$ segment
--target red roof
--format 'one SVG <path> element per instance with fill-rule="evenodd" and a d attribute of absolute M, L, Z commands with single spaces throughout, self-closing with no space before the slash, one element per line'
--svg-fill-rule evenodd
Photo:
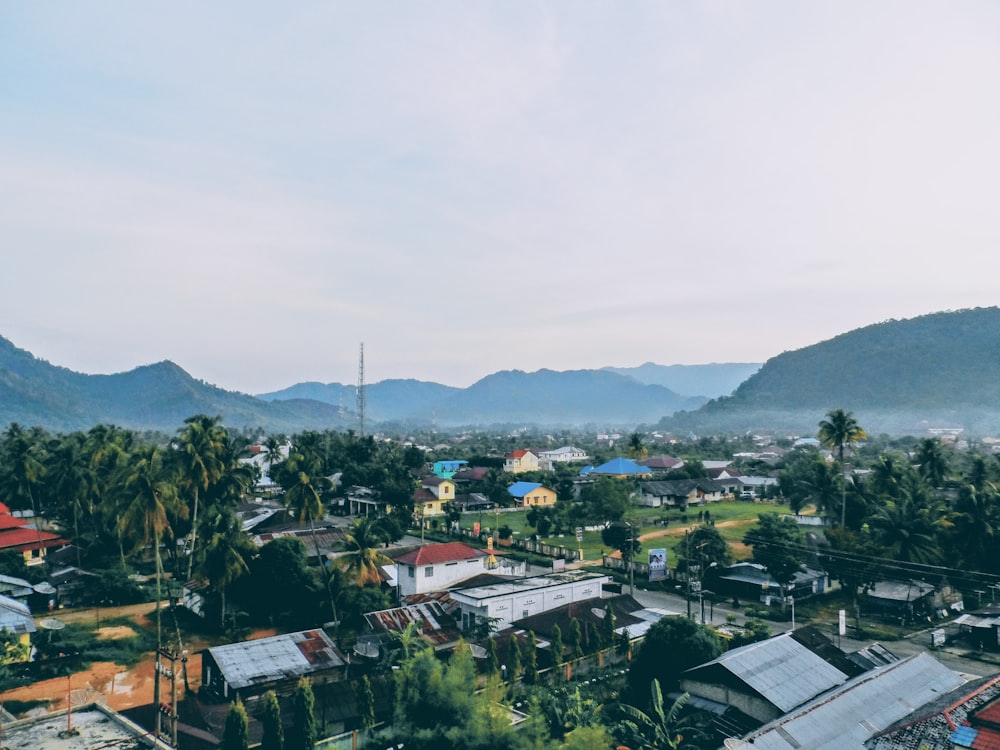
<path fill-rule="evenodd" d="M 0 532 L 0 550 L 7 549 L 31 550 L 63 545 L 67 542 L 54 534 L 29 528 L 18 528 Z"/>
<path fill-rule="evenodd" d="M 485 553 L 470 547 L 462 542 L 452 542 L 437 544 L 429 544 L 407 553 L 396 559 L 398 563 L 417 565 L 424 565 L 479 558 L 484 557 Z"/>
<path fill-rule="evenodd" d="M 17 528 L 27 526 L 27 520 L 16 518 L 8 514 L 0 513 L 0 530 Z"/>
<path fill-rule="evenodd" d="M 507 453 L 507 458 L 516 459 L 521 458 L 525 455 L 531 451 L 524 449 L 520 450 L 516 450 L 508 454 Z"/>

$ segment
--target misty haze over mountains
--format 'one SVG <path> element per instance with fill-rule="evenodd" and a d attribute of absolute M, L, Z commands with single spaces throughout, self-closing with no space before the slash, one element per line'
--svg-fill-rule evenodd
<path fill-rule="evenodd" d="M 960 427 L 979 435 L 1000 433 L 1000 311 L 994 307 L 932 314 L 908 320 L 880 322 L 774 358 L 765 363 L 732 363 L 663 366 L 649 362 L 639 367 L 568 371 L 498 371 L 464 389 L 403 378 L 366 385 L 366 421 L 372 430 L 382 426 L 451 428 L 496 425 L 592 428 L 646 426 L 701 434 L 777 430 L 813 434 L 817 422 L 831 408 L 849 409 L 870 433 L 918 433 L 935 426 Z M 168 360 L 115 375 L 85 375 L 47 363 L 0 337 L 0 425 L 13 422 L 60 431 L 87 429 L 97 423 L 174 432 L 186 417 L 199 413 L 219 415 L 228 426 L 290 433 L 306 429 L 347 429 L 357 426 L 355 385 L 299 383 L 281 391 L 254 396 L 228 391 L 199 381 Z"/>

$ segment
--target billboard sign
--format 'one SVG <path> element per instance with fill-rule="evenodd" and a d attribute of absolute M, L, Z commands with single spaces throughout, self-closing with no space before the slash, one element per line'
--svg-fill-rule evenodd
<path fill-rule="evenodd" d="M 666 548 L 650 549 L 648 555 L 649 577 L 649 581 L 662 580 L 666 578 L 667 560 Z"/>

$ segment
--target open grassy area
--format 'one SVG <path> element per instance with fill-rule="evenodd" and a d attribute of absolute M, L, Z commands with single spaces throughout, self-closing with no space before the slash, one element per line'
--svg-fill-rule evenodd
<path fill-rule="evenodd" d="M 642 540 L 642 551 L 658 548 L 667 548 L 670 566 L 676 565 L 678 548 L 684 543 L 685 530 L 699 525 L 699 512 L 707 512 L 721 534 L 733 548 L 736 559 L 749 558 L 750 550 L 741 544 L 742 537 L 756 521 L 759 514 L 772 514 L 789 512 L 784 505 L 741 502 L 721 502 L 702 507 L 694 507 L 683 513 L 676 509 L 652 508 L 633 508 L 627 519 L 637 525 L 637 534 Z M 460 522 L 462 527 L 471 530 L 475 522 L 480 522 L 483 529 L 508 526 L 513 530 L 513 539 L 526 539 L 536 532 L 527 523 L 527 511 L 519 510 L 499 513 L 488 511 L 463 515 Z M 600 530 L 584 530 L 581 547 L 587 560 L 594 560 L 610 550 L 602 543 Z M 574 548 L 578 547 L 574 531 L 561 535 L 540 538 L 540 542 Z"/>

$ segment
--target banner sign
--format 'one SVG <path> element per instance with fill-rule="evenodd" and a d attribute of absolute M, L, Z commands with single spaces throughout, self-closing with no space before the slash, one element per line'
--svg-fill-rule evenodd
<path fill-rule="evenodd" d="M 649 581 L 662 580 L 666 578 L 667 562 L 667 554 L 664 547 L 659 549 L 651 549 L 648 553 L 649 577 Z"/>

